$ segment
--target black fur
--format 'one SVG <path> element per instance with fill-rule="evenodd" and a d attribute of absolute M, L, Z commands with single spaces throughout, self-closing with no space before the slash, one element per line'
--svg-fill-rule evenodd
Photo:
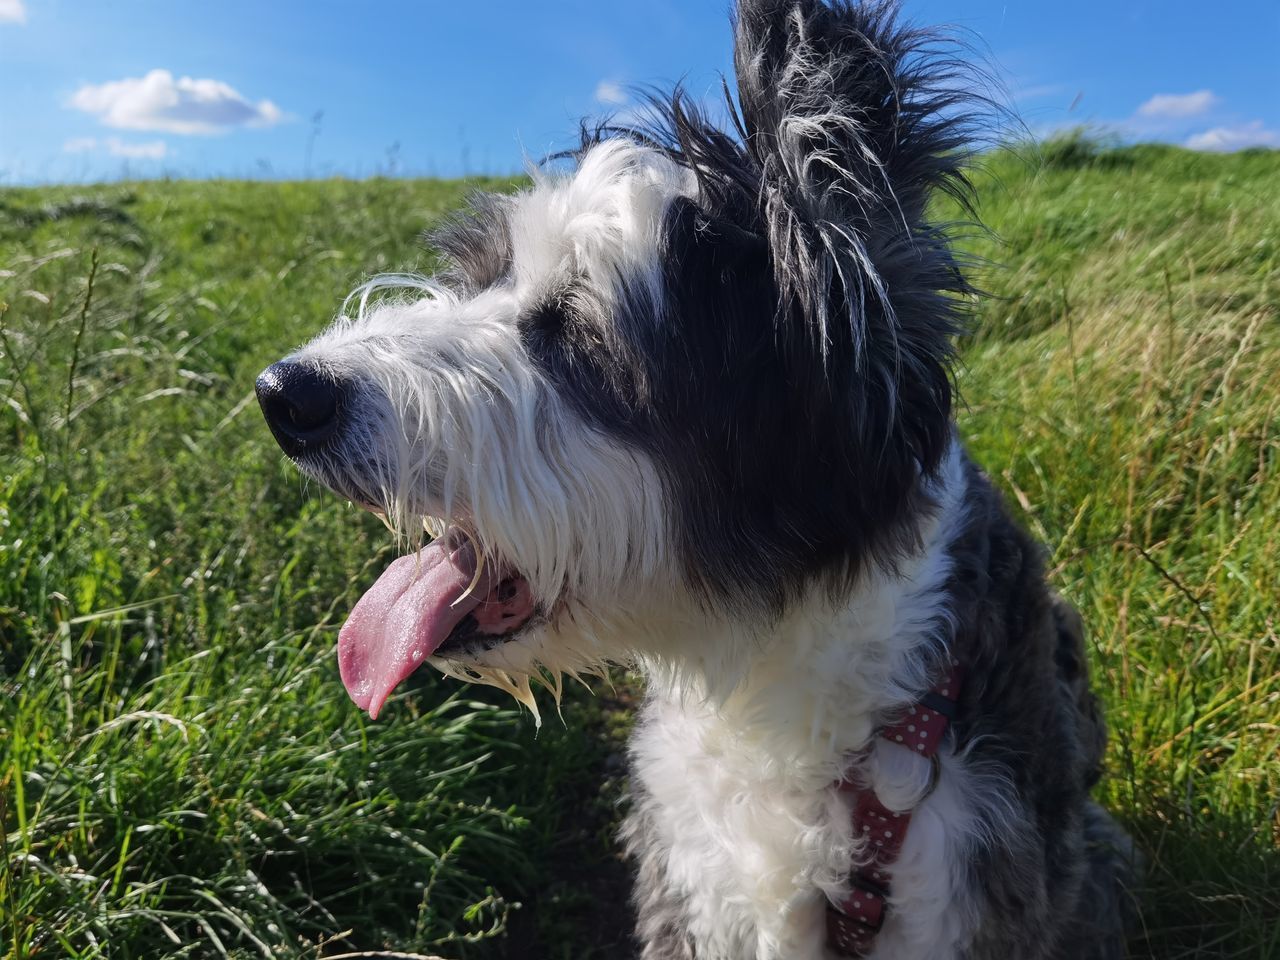
<path fill-rule="evenodd" d="M 1046 587 L 1040 549 L 1013 521 L 985 475 L 968 464 L 967 528 L 952 549 L 953 565 L 949 607 L 956 625 L 950 651 L 966 665 L 967 682 L 954 726 L 957 747 L 967 761 L 1010 785 L 1018 819 L 990 824 L 990 834 L 999 841 L 979 848 L 970 866 L 969 887 L 981 894 L 984 920 L 967 955 L 973 960 L 1015 957 L 1030 960 L 1116 960 L 1123 955 L 1124 929 L 1133 881 L 1132 844 L 1101 809 L 1089 801 L 1089 791 L 1099 778 L 1106 735 L 1100 708 L 1088 685 L 1083 628 L 1078 613 Z"/>
<path fill-rule="evenodd" d="M 501 281 L 509 272 L 512 250 L 508 212 L 510 199 L 502 195 L 478 192 L 471 195 L 466 213 L 454 217 L 425 236 L 424 240 L 442 255 L 447 267 L 439 279 L 466 294 L 474 294 Z"/>
<path fill-rule="evenodd" d="M 802 2 L 741 4 L 737 25 L 738 99 L 734 136 L 718 130 L 680 94 L 650 103 L 656 122 L 635 127 L 602 126 L 585 134 L 582 150 L 616 135 L 656 146 L 693 171 L 700 185 L 698 204 L 678 200 L 669 212 L 664 247 L 666 298 L 659 317 L 646 298 L 630 304 L 628 317 L 608 317 L 598 330 L 623 331 L 627 342 L 610 343 L 603 334 L 587 335 L 591 312 L 562 297 L 526 318 L 529 352 L 594 425 L 648 451 L 659 464 L 676 517 L 685 574 L 712 601 L 775 613 L 821 578 L 838 593 L 870 562 L 889 564 L 913 545 L 908 522 L 927 510 L 919 481 L 934 472 L 950 438 L 952 337 L 961 327 L 963 300 L 970 290 L 947 245 L 946 232 L 926 218 L 926 203 L 937 189 L 963 198 L 968 189 L 961 172 L 966 96 L 948 86 L 960 70 L 954 61 L 924 58 L 933 36 L 897 27 L 893 5 Z"/>

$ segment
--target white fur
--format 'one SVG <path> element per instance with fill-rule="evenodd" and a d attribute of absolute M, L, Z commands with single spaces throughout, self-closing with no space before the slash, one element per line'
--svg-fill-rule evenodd
<path fill-rule="evenodd" d="M 521 571 L 543 604 L 556 607 L 567 595 L 590 607 L 593 600 L 612 602 L 631 582 L 652 583 L 665 563 L 667 526 L 654 469 L 641 455 L 606 441 L 570 410 L 529 361 L 516 326 L 518 317 L 574 277 L 607 312 L 622 277 L 659 305 L 661 291 L 655 253 L 667 204 L 690 187 L 688 174 L 657 152 L 618 142 L 597 146 L 570 178 L 539 174 L 534 188 L 517 196 L 510 212 L 513 258 L 509 279 L 467 301 L 431 281 L 409 277 L 380 278 L 357 293 L 358 315 L 344 318 L 294 356 L 341 378 L 374 384 L 349 416 L 343 444 L 320 459 L 300 464 L 333 486 L 375 501 L 403 534 L 413 535 L 417 520 L 436 515 L 462 525 L 491 554 L 500 555 Z M 380 294 L 385 289 L 404 292 L 401 298 Z"/>

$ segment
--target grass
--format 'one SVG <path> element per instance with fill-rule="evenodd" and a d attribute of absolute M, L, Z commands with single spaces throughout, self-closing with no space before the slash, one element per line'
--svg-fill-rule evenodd
<path fill-rule="evenodd" d="M 499 698 L 423 676 L 376 725 L 362 720 L 336 682 L 332 648 L 341 619 L 392 548 L 377 522 L 305 486 L 274 450 L 249 395 L 255 371 L 316 331 L 354 284 L 371 272 L 432 267 L 415 235 L 463 197 L 463 183 L 377 180 L 298 183 L 142 183 L 0 192 L 0 824 L 0 957 L 329 956 L 380 949 L 448 955 L 587 958 L 619 955 L 623 907 L 599 892 L 619 877 L 608 853 L 609 792 L 598 787 L 622 712 L 579 698 L 537 737 L 530 720 Z M 962 358 L 963 432 L 1025 521 L 1050 547 L 1054 581 L 1086 613 L 1097 684 L 1109 703 L 1113 739 L 1103 799 L 1136 835 L 1150 862 L 1134 956 L 1280 958 L 1280 319 L 1280 152 L 1211 156 L 1152 146 L 1110 150 L 1075 143 L 1047 147 L 1038 163 L 996 154 L 980 182 L 982 214 L 999 237 L 971 239 L 973 252 L 1003 264 L 980 271 L 991 294 Z"/>
<path fill-rule="evenodd" d="M 9 191 L 0 214 L 0 263 L 5 263 L 0 492 L 0 806 L 8 871 L 0 880 L 0 940 L 9 956 L 308 956 L 379 947 L 474 954 L 534 883 L 549 837 L 553 785 L 571 778 L 590 751 L 559 730 L 549 730 L 532 765 L 533 726 L 511 706 L 454 685 L 428 684 L 386 723 L 366 724 L 335 682 L 333 648 L 337 625 L 391 548 L 379 524 L 305 488 L 265 439 L 250 393 L 253 372 L 331 315 L 354 276 L 414 261 L 416 232 L 463 196 L 462 185 L 372 182 L 359 184 L 140 184 L 85 191 Z"/>
<path fill-rule="evenodd" d="M 1111 731 L 1110 776 L 1100 795 L 1135 834 L 1150 863 L 1141 935 L 1132 946 L 1137 956 L 1280 958 L 1280 514 L 1280 198 L 1266 185 L 1280 175 L 1280 151 L 1210 157 L 1161 146 L 1082 155 L 1049 147 L 1040 170 L 1030 177 L 1009 157 L 996 158 L 983 194 L 983 213 L 1005 242 L 977 250 L 1007 264 L 984 278 L 998 299 L 986 305 L 960 381 L 968 409 L 960 419 L 974 453 L 1007 492 L 1028 526 L 1051 548 L 1052 579 L 1083 612 L 1092 637 L 1095 682 L 1107 700 Z"/>

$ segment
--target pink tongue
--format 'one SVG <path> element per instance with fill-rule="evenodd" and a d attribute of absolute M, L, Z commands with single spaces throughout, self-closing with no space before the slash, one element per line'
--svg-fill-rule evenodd
<path fill-rule="evenodd" d="M 487 597 L 495 583 L 488 564 L 471 593 L 465 593 L 475 576 L 474 554 L 469 544 L 452 551 L 444 538 L 393 562 L 357 603 L 339 634 L 338 652 L 341 678 L 351 699 L 375 720 L 389 694 L 441 646 L 455 627 Z"/>

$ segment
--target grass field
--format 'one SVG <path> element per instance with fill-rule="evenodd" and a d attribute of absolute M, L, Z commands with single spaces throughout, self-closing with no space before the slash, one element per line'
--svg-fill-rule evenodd
<path fill-rule="evenodd" d="M 295 183 L 185 182 L 0 190 L 0 829 L 0 957 L 328 957 L 379 949 L 463 957 L 614 958 L 625 926 L 608 845 L 610 750 L 626 715 L 579 696 L 536 735 L 529 717 L 495 695 L 423 676 L 373 725 L 350 705 L 336 677 L 335 630 L 393 548 L 379 523 L 303 483 L 275 450 L 250 395 L 255 372 L 320 328 L 354 284 L 375 271 L 431 268 L 416 235 L 477 184 L 377 180 Z M 1113 733 L 1104 799 L 1137 836 L 1150 864 L 1134 956 L 1280 958 L 1280 189 L 1280 151 L 1214 156 L 1155 146 L 1103 151 L 1074 140 L 1048 148 L 1038 161 L 995 154 L 980 181 L 981 213 L 998 236 L 970 239 L 988 291 L 960 373 L 963 432 L 1029 527 L 1050 546 L 1054 581 L 1084 611 Z"/>

